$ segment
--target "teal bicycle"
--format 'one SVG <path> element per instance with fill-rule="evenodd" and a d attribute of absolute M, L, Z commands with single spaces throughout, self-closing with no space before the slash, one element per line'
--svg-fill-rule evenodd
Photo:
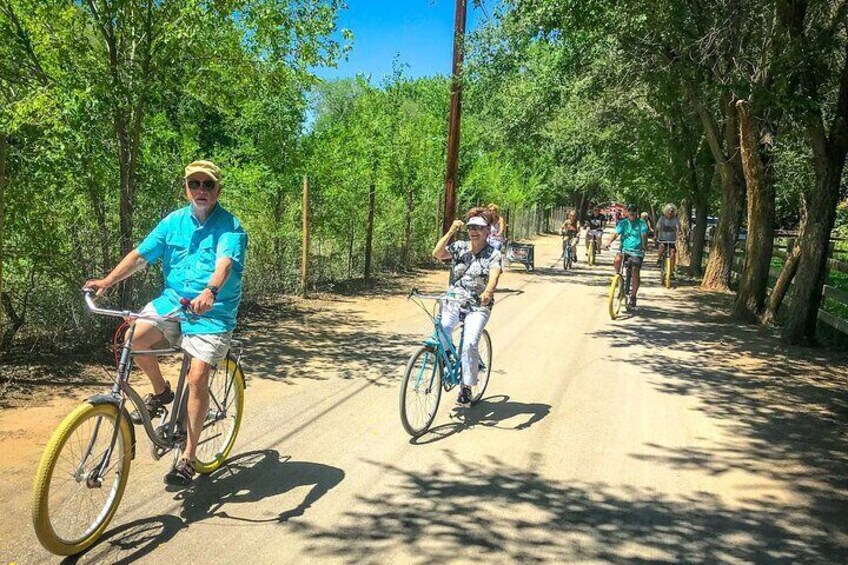
<path fill-rule="evenodd" d="M 434 324 L 434 332 L 409 359 L 401 384 L 400 397 L 400 415 L 404 429 L 413 437 L 417 438 L 428 431 L 436 415 L 443 389 L 447 392 L 462 382 L 462 371 L 461 354 L 464 337 L 464 315 L 461 316 L 459 345 L 455 347 L 452 337 L 441 327 L 442 306 L 449 302 L 457 303 L 461 307 L 470 303 L 470 297 L 458 297 L 450 293 L 442 294 L 423 294 L 414 289 L 409 296 L 427 315 Z M 472 405 L 481 399 L 489 383 L 492 364 L 492 354 L 491 339 L 487 331 L 483 330 L 479 343 L 480 368 L 476 385 L 472 387 Z M 434 301 L 433 312 L 425 305 L 425 299 Z"/>

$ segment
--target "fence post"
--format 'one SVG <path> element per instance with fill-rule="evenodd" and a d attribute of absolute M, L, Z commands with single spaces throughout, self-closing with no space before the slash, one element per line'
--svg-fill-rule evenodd
<path fill-rule="evenodd" d="M 303 178 L 302 213 L 302 243 L 301 278 L 300 282 L 301 292 L 301 296 L 306 297 L 309 277 L 309 198 L 308 193 L 309 191 L 308 178 L 305 173 Z"/>
<path fill-rule="evenodd" d="M 375 195 L 376 189 L 375 182 L 372 180 L 369 191 L 369 195 L 368 218 L 367 223 L 365 256 L 364 277 L 366 281 L 370 280 L 371 275 L 372 253 L 372 246 L 375 206 Z"/>

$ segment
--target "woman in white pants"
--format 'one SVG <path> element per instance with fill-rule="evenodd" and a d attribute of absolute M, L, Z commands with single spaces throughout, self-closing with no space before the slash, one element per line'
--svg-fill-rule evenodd
<path fill-rule="evenodd" d="M 479 368 L 479 354 L 478 347 L 480 336 L 490 316 L 494 300 L 493 296 L 501 273 L 501 253 L 487 242 L 494 219 L 492 212 L 486 208 L 476 207 L 468 211 L 466 221 L 456 220 L 448 231 L 437 243 L 433 251 L 433 257 L 439 260 L 452 259 L 449 290 L 461 296 L 470 296 L 470 304 L 461 306 L 453 302 L 446 302 L 443 306 L 441 323 L 447 335 L 451 335 L 459 322 L 461 314 L 465 313 L 465 329 L 462 356 L 463 380 L 458 399 L 461 404 L 470 404 L 472 386 L 476 385 Z M 463 226 L 467 226 L 469 240 L 447 244 Z"/>

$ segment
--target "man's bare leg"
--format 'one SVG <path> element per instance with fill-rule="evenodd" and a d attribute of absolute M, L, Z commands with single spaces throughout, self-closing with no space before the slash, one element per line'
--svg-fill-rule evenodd
<path fill-rule="evenodd" d="M 154 325 L 142 321 L 136 322 L 136 328 L 133 340 L 133 351 L 144 350 L 149 349 L 160 342 L 165 339 L 164 334 Z M 135 362 L 142 370 L 146 374 L 153 386 L 154 394 L 158 395 L 162 393 L 166 390 L 166 383 L 163 377 L 159 366 L 158 359 L 154 356 L 145 356 L 143 357 L 135 357 Z"/>
<path fill-rule="evenodd" d="M 209 403 L 208 380 L 211 369 L 210 365 L 196 358 L 192 358 L 186 381 L 189 389 L 189 395 L 187 405 L 187 440 L 183 457 L 192 462 L 195 460 L 197 446 L 208 411 Z"/>

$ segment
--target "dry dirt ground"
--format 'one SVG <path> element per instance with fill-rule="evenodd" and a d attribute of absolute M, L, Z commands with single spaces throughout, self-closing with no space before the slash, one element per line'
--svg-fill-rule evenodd
<path fill-rule="evenodd" d="M 246 414 L 233 455 L 226 466 L 181 492 L 167 492 L 161 481 L 169 463 L 153 460 L 141 446 L 119 511 L 98 545 L 67 562 L 248 563 L 616 562 L 847 563 L 848 552 L 848 358 L 832 351 L 786 348 L 764 329 L 739 325 L 726 316 L 730 299 L 683 284 L 671 290 L 660 288 L 656 269 L 645 269 L 639 314 L 611 322 L 605 305 L 611 255 L 601 255 L 601 265 L 565 273 L 556 266 L 559 238 L 537 239 L 537 271 L 505 273 L 489 327 L 494 347 L 493 377 L 485 399 L 472 408 L 456 408 L 453 393 L 445 394 L 432 431 L 414 442 L 403 432 L 398 415 L 398 386 L 407 357 L 429 331 L 427 318 L 404 297 L 411 285 L 433 290 L 445 285 L 445 272 L 432 272 L 367 293 L 285 301 L 258 309 L 240 331 L 246 342 Z M 100 376 L 59 392 L 41 392 L 30 403 L 20 399 L 0 413 L 0 500 L 0 563 L 58 562 L 37 545 L 30 522 L 29 498 L 34 471 L 44 445 L 61 418 L 91 392 L 102 390 Z"/>

